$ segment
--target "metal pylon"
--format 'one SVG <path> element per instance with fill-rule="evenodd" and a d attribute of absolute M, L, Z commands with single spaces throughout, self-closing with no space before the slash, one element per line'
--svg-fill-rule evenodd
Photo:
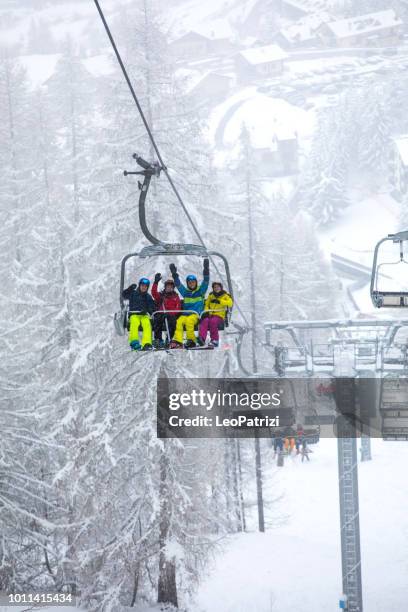
<path fill-rule="evenodd" d="M 356 397 L 355 380 L 350 378 L 336 379 L 336 403 L 339 414 L 336 420 L 338 443 L 338 463 L 342 561 L 342 570 L 343 592 L 347 597 L 347 612 L 363 612 L 360 537 L 359 512 L 358 477 L 357 444 L 355 422 L 355 413 Z"/>

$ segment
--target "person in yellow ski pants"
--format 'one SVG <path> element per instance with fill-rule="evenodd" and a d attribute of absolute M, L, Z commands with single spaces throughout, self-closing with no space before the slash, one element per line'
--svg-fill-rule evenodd
<path fill-rule="evenodd" d="M 132 314 L 130 317 L 129 344 L 135 341 L 139 342 L 139 326 L 143 327 L 142 328 L 142 348 L 146 345 L 152 345 L 152 327 L 151 323 L 150 318 L 147 314 Z"/>
<path fill-rule="evenodd" d="M 144 277 L 139 280 L 138 285 L 132 284 L 122 292 L 123 298 L 129 301 L 129 310 L 130 314 L 129 325 L 129 345 L 132 350 L 152 350 L 152 328 L 150 316 L 155 310 L 155 303 L 152 297 L 148 292 L 150 282 L 148 278 Z M 141 344 L 139 338 L 139 327 L 142 326 L 142 339 Z"/>
<path fill-rule="evenodd" d="M 176 323 L 176 329 L 173 337 L 173 341 L 178 343 L 181 345 L 183 342 L 184 328 L 186 332 L 186 336 L 187 340 L 195 343 L 195 327 L 199 320 L 199 315 L 195 313 L 191 313 L 193 314 L 179 316 Z"/>

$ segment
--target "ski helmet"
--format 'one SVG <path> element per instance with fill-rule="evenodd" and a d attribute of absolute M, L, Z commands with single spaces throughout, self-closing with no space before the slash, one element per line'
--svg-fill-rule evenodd
<path fill-rule="evenodd" d="M 175 283 L 173 279 L 167 279 L 164 283 L 164 287 L 166 287 L 168 285 L 172 285 L 174 289 Z"/>
<path fill-rule="evenodd" d="M 197 282 L 197 277 L 194 275 L 189 275 L 186 277 L 186 281 L 187 283 L 190 282 Z"/>
<path fill-rule="evenodd" d="M 141 285 L 145 285 L 149 286 L 150 284 L 150 280 L 147 278 L 146 277 L 142 277 L 139 281 L 139 286 Z"/>

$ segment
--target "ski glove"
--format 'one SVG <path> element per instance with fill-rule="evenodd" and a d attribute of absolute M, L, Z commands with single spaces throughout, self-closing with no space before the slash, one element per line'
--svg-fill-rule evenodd
<path fill-rule="evenodd" d="M 203 275 L 205 276 L 209 276 L 209 259 L 207 258 L 204 259 L 203 271 Z"/>
<path fill-rule="evenodd" d="M 154 279 L 154 283 L 156 284 L 161 280 L 162 276 L 160 273 L 156 273 Z"/>
<path fill-rule="evenodd" d="M 177 269 L 174 263 L 171 263 L 169 267 L 172 275 L 173 275 L 173 278 L 177 273 Z"/>
<path fill-rule="evenodd" d="M 213 299 L 211 300 L 213 303 L 220 304 L 220 300 L 218 299 Z"/>

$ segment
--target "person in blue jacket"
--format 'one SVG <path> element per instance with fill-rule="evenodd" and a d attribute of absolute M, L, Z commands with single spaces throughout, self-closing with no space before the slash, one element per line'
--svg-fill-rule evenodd
<path fill-rule="evenodd" d="M 150 280 L 144 277 L 139 280 L 138 285 L 133 284 L 123 291 L 122 295 L 124 299 L 129 300 L 130 323 L 129 336 L 129 345 L 132 350 L 148 350 L 152 349 L 152 326 L 150 316 L 155 310 L 155 303 L 152 297 L 148 292 Z M 142 342 L 140 345 L 139 336 L 139 327 L 142 326 Z"/>
<path fill-rule="evenodd" d="M 181 283 L 176 266 L 172 263 L 169 267 L 177 289 L 183 298 L 183 314 L 177 318 L 176 330 L 171 344 L 171 348 L 181 348 L 183 345 L 184 329 L 185 330 L 187 339 L 186 348 L 192 348 L 196 346 L 196 339 L 194 331 L 195 327 L 199 320 L 200 316 L 204 309 L 205 301 L 205 295 L 208 289 L 209 283 L 209 259 L 205 257 L 203 268 L 203 281 L 199 286 L 197 276 L 191 275 L 186 276 L 186 286 Z"/>

